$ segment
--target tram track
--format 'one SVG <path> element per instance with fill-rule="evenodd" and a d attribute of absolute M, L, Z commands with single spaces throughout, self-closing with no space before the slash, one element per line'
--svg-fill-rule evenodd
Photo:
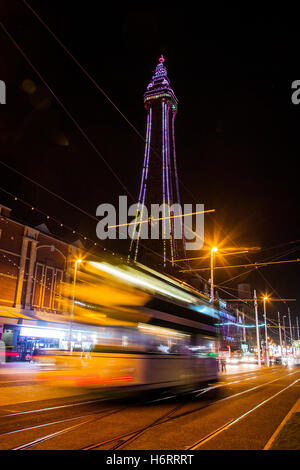
<path fill-rule="evenodd" d="M 106 401 L 105 397 L 100 399 L 97 399 L 93 400 L 83 401 L 72 403 L 61 405 L 57 405 L 55 406 L 36 409 L 17 412 L 13 412 L 5 415 L 0 415 L 0 420 L 3 418 L 8 418 L 10 417 L 23 415 L 37 413 L 48 412 L 53 410 L 66 408 L 78 406 L 95 403 L 103 401 Z"/>
<path fill-rule="evenodd" d="M 185 450 L 197 450 L 199 447 L 223 432 L 230 428 L 230 427 L 244 418 L 279 395 L 290 388 L 297 384 L 300 380 L 300 378 L 283 388 L 278 392 L 269 397 L 239 416 L 226 423 L 212 432 L 195 442 L 190 446 L 186 446 Z"/>
<path fill-rule="evenodd" d="M 45 435 L 31 441 L 18 446 L 9 450 L 25 450 L 38 444 L 50 439 L 66 433 L 70 431 L 86 424 L 90 423 L 94 421 L 97 422 L 102 419 L 108 416 L 124 411 L 127 407 L 122 407 L 120 408 L 111 410 L 107 412 L 100 413 L 96 413 L 90 414 L 91 418 L 83 422 L 64 429 L 60 430 L 56 432 Z M 68 421 L 68 419 L 62 420 L 62 423 Z M 23 432 L 27 430 L 29 429 L 24 429 Z"/>
<path fill-rule="evenodd" d="M 152 422 L 133 431 L 116 436 L 110 439 L 101 441 L 82 448 L 81 450 L 90 450 L 113 444 L 109 449 L 120 449 L 139 437 L 153 427 L 160 425 L 187 415 L 193 414 L 220 402 L 234 398 L 265 386 L 279 380 L 284 377 L 281 375 L 280 377 L 263 383 L 234 394 L 213 401 L 191 410 L 186 410 L 179 414 L 178 413 L 186 404 L 187 402 L 178 404 L 170 410 L 164 413 Z M 88 417 L 88 419 L 82 422 L 65 428 L 58 431 L 41 436 L 28 442 L 12 448 L 11 450 L 23 450 L 31 448 L 45 441 L 66 433 L 93 422 L 96 423 L 107 416 L 121 412 L 128 408 L 128 406 L 106 410 L 102 410 L 101 412 L 89 413 L 74 417 L 53 421 L 46 423 L 0 434 L 0 437 L 6 435 L 20 433 L 36 429 L 81 419 Z M 73 403 L 42 408 L 35 410 L 27 410 L 23 412 L 12 413 L 8 415 L 1 415 L 0 419 L 6 417 L 32 413 L 41 413 L 53 410 L 75 406 L 89 404 L 103 401 L 103 398 L 98 400 L 90 400 Z M 227 386 L 233 383 L 242 382 L 255 377 L 244 378 L 240 381 L 228 382 L 199 390 L 195 398 L 218 388 Z M 297 371 L 283 375 L 287 377 L 298 372 Z M 171 395 L 170 397 L 165 397 L 165 399 L 170 399 L 175 397 Z M 143 402 L 144 405 L 152 402 Z M 228 426 L 229 422 L 221 428 Z M 298 379 L 294 382 L 297 383 L 300 379 Z M 281 390 L 278 394 L 283 392 Z"/>
<path fill-rule="evenodd" d="M 184 416 L 190 415 L 226 400 L 228 400 L 257 389 L 261 388 L 266 385 L 276 382 L 282 378 L 282 376 L 278 378 L 264 383 L 251 388 L 220 399 L 212 402 L 205 405 L 192 410 L 188 410 L 180 415 L 172 416 L 178 410 L 183 406 L 178 406 L 174 408 L 165 414 L 148 425 L 138 429 L 134 431 L 129 432 L 104 441 L 99 442 L 89 446 L 84 447 L 80 450 L 94 450 L 109 444 L 116 443 L 107 450 L 117 450 L 121 449 L 134 440 L 138 438 L 143 434 L 149 430 L 154 427 L 180 418 Z M 218 387 L 216 386 L 203 390 L 202 394 L 210 391 Z M 298 372 L 294 372 L 286 375 L 285 377 L 292 375 Z M 298 382 L 300 379 L 297 379 L 293 384 Z M 283 392 L 279 391 L 276 396 Z M 288 389 L 291 385 L 287 387 Z"/>

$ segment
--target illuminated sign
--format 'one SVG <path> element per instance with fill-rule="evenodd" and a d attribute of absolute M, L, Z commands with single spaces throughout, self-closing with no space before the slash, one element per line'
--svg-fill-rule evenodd
<path fill-rule="evenodd" d="M 67 332 L 63 331 L 49 328 L 27 327 L 21 327 L 20 332 L 20 336 L 31 337 L 47 338 L 51 338 L 64 339 Z"/>

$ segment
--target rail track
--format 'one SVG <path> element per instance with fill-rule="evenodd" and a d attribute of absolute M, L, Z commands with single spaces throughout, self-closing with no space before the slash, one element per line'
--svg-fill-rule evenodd
<path fill-rule="evenodd" d="M 120 434 L 108 439 L 92 443 L 81 448 L 81 450 L 93 450 L 103 448 L 113 450 L 122 449 L 151 429 L 158 426 L 180 418 L 184 416 L 195 414 L 200 411 L 221 402 L 235 398 L 239 396 L 261 388 L 273 383 L 281 379 L 300 372 L 298 370 L 264 382 L 233 394 L 205 403 L 192 409 L 185 409 L 186 402 L 177 404 L 147 425 L 139 427 L 126 433 Z M 44 423 L 13 430 L 0 434 L 0 438 L 6 436 L 19 433 L 20 434 L 37 429 L 71 422 L 77 420 L 84 420 L 80 422 L 51 433 L 46 434 L 11 448 L 11 450 L 23 450 L 33 448 L 41 443 L 67 433 L 74 431 L 79 428 L 94 422 L 96 424 L 104 418 L 108 416 L 123 412 L 129 406 L 121 406 L 99 411 L 83 413 L 78 416 L 55 420 Z M 186 447 L 187 450 L 194 450 L 233 425 L 286 390 L 298 383 L 300 379 L 298 379 L 293 382 L 257 405 L 248 410 L 239 416 L 226 423 L 212 432 Z M 0 416 L 0 423 L 3 418 L 33 414 L 35 415 L 62 409 L 94 404 L 106 400 L 104 399 L 90 400 L 72 403 L 12 413 Z M 244 376 L 240 380 L 223 383 L 197 390 L 190 394 L 192 398 L 188 403 L 188 407 L 200 396 L 205 394 L 209 395 L 211 391 L 256 378 L 252 373 L 250 377 Z M 157 400 L 140 403 L 141 404 L 153 404 L 166 400 L 172 400 L 176 395 L 171 395 Z M 267 374 L 261 374 L 261 379 Z M 276 370 L 268 373 L 275 373 Z"/>

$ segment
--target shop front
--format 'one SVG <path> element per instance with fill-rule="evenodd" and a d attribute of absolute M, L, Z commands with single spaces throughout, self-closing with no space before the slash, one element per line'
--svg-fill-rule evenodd
<path fill-rule="evenodd" d="M 94 328 L 78 325 L 73 325 L 71 332 L 68 324 L 53 324 L 45 322 L 30 322 L 26 321 L 26 324 L 18 325 L 7 325 L 2 336 L 5 345 L 6 353 L 6 362 L 17 361 L 32 361 L 34 356 L 46 351 L 57 350 L 68 350 L 70 346 L 70 337 L 72 337 L 72 347 L 74 351 L 89 351 L 92 345 L 96 342 L 97 334 Z"/>

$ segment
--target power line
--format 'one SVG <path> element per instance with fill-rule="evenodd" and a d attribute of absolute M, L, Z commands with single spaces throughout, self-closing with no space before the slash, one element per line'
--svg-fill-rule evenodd
<path fill-rule="evenodd" d="M 120 109 L 113 101 L 103 89 L 80 63 L 69 50 L 62 42 L 52 30 L 34 9 L 24 0 L 23 2 L 27 8 L 31 11 L 38 20 L 71 58 L 76 64 L 84 74 L 94 85 L 105 97 L 115 109 L 124 119 L 144 143 L 146 142 L 145 138 L 138 130 L 134 125 L 125 115 Z M 196 200 L 191 192 L 184 184 L 180 178 L 178 178 L 183 188 L 191 195 L 194 200 Z M 150 147 L 155 155 L 161 159 L 160 155 L 154 147 L 150 143 Z"/>
<path fill-rule="evenodd" d="M 274 264 L 279 264 L 288 263 L 299 262 L 300 260 L 300 259 L 296 259 L 294 260 L 275 261 L 269 262 L 254 263 L 243 265 L 223 266 L 214 266 L 214 270 L 217 269 L 224 269 L 235 268 L 251 266 L 264 266 Z M 180 270 L 180 272 L 200 271 L 210 270 L 211 268 L 212 267 L 207 267 L 205 268 L 197 268 L 193 269 L 193 268 L 185 270 Z"/>
<path fill-rule="evenodd" d="M 98 221 L 97 217 L 92 215 L 76 205 L 69 201 L 64 198 L 58 194 L 47 188 L 41 184 L 22 173 L 1 160 L 0 159 L 0 164 L 1 164 L 30 182 L 31 183 L 39 187 L 53 196 L 62 201 L 81 212 L 85 215 L 97 221 Z"/>
<path fill-rule="evenodd" d="M 216 287 L 218 287 L 237 278 L 245 275 L 256 270 L 256 269 L 256 268 L 253 268 L 248 271 L 241 273 L 216 285 Z M 288 250 L 281 254 L 277 256 L 273 257 L 269 257 L 269 261 L 270 260 L 274 261 L 281 258 L 282 257 L 292 253 L 299 250 L 300 248 L 300 247 L 298 247 L 290 250 Z M 296 241 L 290 242 L 288 243 L 294 243 L 299 241 L 297 239 Z M 261 251 L 265 251 L 269 249 L 270 248 L 267 248 L 265 249 Z M 257 269 L 259 269 L 261 268 L 259 266 Z M 280 246 L 284 246 L 282 245 L 277 245 Z M 274 248 L 276 247 L 272 247 L 272 249 Z"/>
<path fill-rule="evenodd" d="M 31 67 L 61 107 L 91 147 L 102 160 L 113 175 L 122 187 L 135 203 L 135 199 L 116 173 L 111 166 L 97 148 L 77 121 L 70 112 L 64 105 L 54 92 L 47 82 L 40 73 L 30 60 L 23 50 L 19 45 L 14 39 L 3 24 L 4 23 L 0 23 L 0 26 L 11 41 L 26 61 Z"/>

